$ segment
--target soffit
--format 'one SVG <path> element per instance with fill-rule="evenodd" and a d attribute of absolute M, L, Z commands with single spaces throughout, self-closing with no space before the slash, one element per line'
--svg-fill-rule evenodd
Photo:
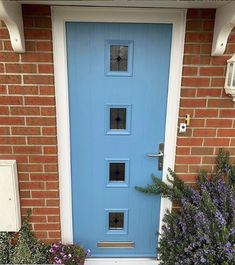
<path fill-rule="evenodd" d="M 180 0 L 172 0 L 170 1 L 158 0 L 105 0 L 95 1 L 97 0 L 74 0 L 60 1 L 54 0 L 56 1 L 47 0 L 49 1 L 35 0 L 18 0 L 16 1 L 22 4 L 34 4 L 53 5 L 53 6 L 57 5 L 61 5 L 84 6 L 107 6 L 130 7 L 148 7 L 171 8 L 217 8 L 233 1 L 228 1 L 224 0 L 224 1 L 219 0 L 215 1 L 209 0 L 194 0 L 190 1 Z"/>

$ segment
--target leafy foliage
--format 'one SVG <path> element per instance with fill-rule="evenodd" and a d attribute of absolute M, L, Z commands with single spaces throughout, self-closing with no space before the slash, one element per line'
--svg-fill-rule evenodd
<path fill-rule="evenodd" d="M 29 217 L 31 213 L 29 210 L 27 218 L 25 218 L 21 228 L 18 234 L 5 232 L 0 232 L 0 264 L 49 264 L 47 263 L 54 264 L 76 265 L 83 264 L 86 257 L 90 252 L 90 250 L 84 251 L 84 249 L 78 245 L 64 245 L 61 243 L 56 244 L 52 244 L 51 246 L 43 244 L 42 242 L 36 239 L 30 229 L 29 221 Z M 14 244 L 13 242 L 17 242 Z"/>
<path fill-rule="evenodd" d="M 136 188 L 139 190 L 146 193 L 160 194 L 173 200 L 178 202 L 181 206 L 180 210 L 176 212 L 167 212 L 164 217 L 164 223 L 160 240 L 158 251 L 161 261 L 160 265 L 199 265 L 203 264 L 212 265 L 230 265 L 235 264 L 235 192 L 234 188 L 235 180 L 234 168 L 229 161 L 229 155 L 221 149 L 216 160 L 217 165 L 214 173 L 209 176 L 206 172 L 201 172 L 198 177 L 197 182 L 197 186 L 194 188 L 186 184 L 176 176 L 174 172 L 170 171 L 171 177 L 168 178 L 169 184 L 163 182 L 155 177 L 152 177 L 154 183 L 144 188 Z"/>
<path fill-rule="evenodd" d="M 185 196 L 190 196 L 191 192 L 191 188 L 180 179 L 178 178 L 174 172 L 170 169 L 168 169 L 171 177 L 167 176 L 167 179 L 168 183 L 166 183 L 159 179 L 153 175 L 151 177 L 154 183 L 150 185 L 149 184 L 146 188 L 140 187 L 136 187 L 137 190 L 148 194 L 155 194 L 159 195 L 159 193 L 162 197 L 166 197 L 173 201 L 181 202 L 182 197 Z"/>
<path fill-rule="evenodd" d="M 30 230 L 29 221 L 29 217 L 30 213 L 28 213 L 28 217 L 24 220 L 23 224 L 19 233 L 17 242 L 14 246 L 10 252 L 10 255 L 9 260 L 11 264 L 43 264 L 47 263 L 48 256 L 47 253 L 47 246 L 45 245 L 35 238 Z"/>
<path fill-rule="evenodd" d="M 221 149 L 216 159 L 216 170 L 215 174 L 218 176 L 224 176 L 226 182 L 227 182 L 231 185 L 234 190 L 235 186 L 235 166 L 231 165 L 229 159 L 229 152 L 223 152 L 225 151 Z"/>
<path fill-rule="evenodd" d="M 5 232 L 0 232 L 0 264 L 8 264 L 9 262 L 9 251 L 11 247 L 11 237 L 9 233 Z"/>

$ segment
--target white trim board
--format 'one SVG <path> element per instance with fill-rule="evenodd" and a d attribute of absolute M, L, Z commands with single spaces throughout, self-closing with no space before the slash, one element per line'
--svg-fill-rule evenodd
<path fill-rule="evenodd" d="M 87 258 L 85 262 L 85 265 L 158 265 L 160 261 L 154 258 Z"/>
<path fill-rule="evenodd" d="M 225 5 L 231 2 L 231 0 L 218 0 L 214 1 L 210 0 L 202 0 L 204 1 L 198 0 L 191 1 L 181 0 L 131 0 L 133 1 L 127 0 L 65 0 L 67 1 L 61 0 L 46 0 L 48 1 L 42 0 L 15 0 L 22 4 L 40 4 L 44 5 L 73 6 L 101 6 L 108 7 L 106 6 L 115 7 L 146 7 L 169 8 L 217 8 Z"/>
<path fill-rule="evenodd" d="M 116 8 L 84 7 L 52 7 L 52 23 L 53 41 L 54 61 L 55 77 L 57 116 L 58 147 L 59 165 L 60 197 L 61 223 L 61 229 L 62 241 L 65 243 L 73 243 L 72 212 L 71 183 L 70 142 L 69 107 L 67 69 L 65 21 L 90 22 L 103 22 L 146 23 L 169 23 L 173 25 L 172 40 L 169 80 L 165 136 L 165 142 L 163 176 L 163 180 L 166 180 L 168 168 L 174 168 L 179 104 L 181 83 L 184 43 L 186 14 L 186 10 L 146 8 Z M 170 200 L 162 199 L 161 203 L 160 222 L 160 228 L 162 225 L 162 219 L 166 210 L 171 208 Z M 127 259 L 125 265 L 133 264 L 130 261 L 141 261 L 139 264 L 151 265 L 152 260 L 148 259 Z M 109 259 L 109 265 L 116 264 L 123 264 L 124 259 Z M 95 259 L 88 259 L 87 264 L 92 265 L 99 265 L 101 260 Z M 108 259 L 102 259 L 104 264 Z"/>

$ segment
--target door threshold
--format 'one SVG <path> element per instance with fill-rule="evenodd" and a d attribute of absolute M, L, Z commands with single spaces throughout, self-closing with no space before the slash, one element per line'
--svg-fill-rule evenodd
<path fill-rule="evenodd" d="M 155 265 L 159 264 L 159 261 L 155 258 L 89 258 L 85 260 L 85 265 Z"/>

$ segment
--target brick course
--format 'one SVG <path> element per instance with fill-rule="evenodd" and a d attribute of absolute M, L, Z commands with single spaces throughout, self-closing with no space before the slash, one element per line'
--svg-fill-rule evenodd
<path fill-rule="evenodd" d="M 195 181 L 198 170 L 203 169 L 210 171 L 213 169 L 214 161 L 220 147 L 222 147 L 230 151 L 233 156 L 234 156 L 234 146 L 235 131 L 234 129 L 235 105 L 231 98 L 225 94 L 223 88 L 227 61 L 235 51 L 234 41 L 235 37 L 235 31 L 232 31 L 229 38 L 225 54 L 221 56 L 211 57 L 212 37 L 215 13 L 215 10 L 205 9 L 190 9 L 187 13 L 185 44 L 183 66 L 182 86 L 179 115 L 179 123 L 183 122 L 186 114 L 191 114 L 191 122 L 187 133 L 178 134 L 177 142 L 175 172 L 187 182 L 191 183 Z M 234 157 L 232 157 L 232 161 L 234 162 Z"/>
<path fill-rule="evenodd" d="M 17 54 L 13 52 L 9 39 L 9 34 L 4 23 L 0 24 L 0 149 L 0 159 L 17 159 L 22 212 L 23 216 L 30 207 L 33 211 L 31 218 L 31 224 L 36 236 L 46 242 L 60 241 L 58 164 L 57 159 L 56 118 L 55 107 L 55 94 L 53 70 L 52 38 L 50 6 L 23 5 L 23 16 L 25 31 L 26 54 Z M 230 35 L 225 55 L 217 57 L 211 57 L 211 51 L 215 10 L 190 9 L 187 15 L 182 84 L 179 114 L 179 122 L 183 122 L 186 114 L 191 114 L 191 123 L 186 133 L 178 135 L 177 139 L 175 172 L 186 182 L 193 183 L 200 167 L 211 171 L 214 164 L 214 160 L 220 146 L 230 150 L 231 154 L 235 157 L 235 111 L 234 104 L 229 96 L 225 95 L 223 87 L 226 68 L 226 61 L 231 57 L 235 50 L 235 30 Z"/>
<path fill-rule="evenodd" d="M 0 91 L 1 95 L 0 100 L 0 159 L 17 159 L 22 212 L 23 216 L 29 208 L 32 209 L 31 224 L 36 236 L 46 242 L 60 241 L 59 200 L 59 194 L 56 129 L 55 98 L 53 69 L 52 36 L 50 6 L 37 6 L 23 5 L 23 17 L 25 34 L 26 50 L 26 54 L 17 54 L 13 52 L 9 39 L 9 33 L 4 23 L 1 23 L 0 30 Z"/>

